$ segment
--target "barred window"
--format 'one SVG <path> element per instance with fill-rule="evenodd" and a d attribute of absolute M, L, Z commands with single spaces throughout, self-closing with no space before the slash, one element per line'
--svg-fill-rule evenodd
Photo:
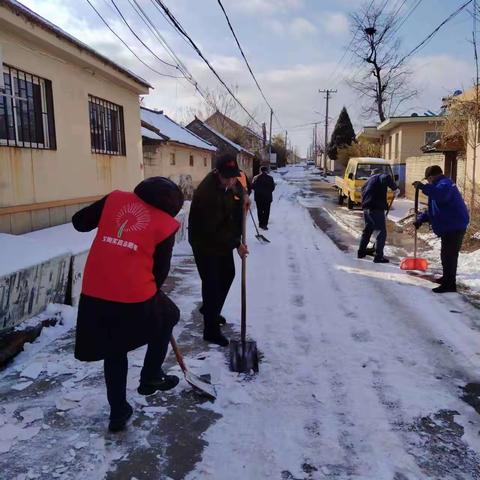
<path fill-rule="evenodd" d="M 204 167 L 207 167 L 207 157 L 204 157 L 203 159 L 204 163 Z"/>
<path fill-rule="evenodd" d="M 175 165 L 176 163 L 175 153 L 170 153 L 170 165 Z"/>
<path fill-rule="evenodd" d="M 0 89 L 0 145 L 40 149 L 56 149 L 52 88 L 51 81 L 4 64 L 2 69 L 0 64 L 0 71 L 3 75 L 4 83 L 4 89 Z"/>
<path fill-rule="evenodd" d="M 91 149 L 93 153 L 113 155 L 126 155 L 124 124 L 123 107 L 99 98 L 89 95 L 89 108 L 90 122 L 91 144 Z"/>
<path fill-rule="evenodd" d="M 192 168 L 194 165 L 194 157 L 195 156 L 191 155 L 189 157 L 189 164 Z"/>

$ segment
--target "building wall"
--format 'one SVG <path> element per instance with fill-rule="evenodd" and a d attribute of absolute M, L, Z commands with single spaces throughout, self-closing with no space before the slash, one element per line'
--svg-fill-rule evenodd
<path fill-rule="evenodd" d="M 478 127 L 477 136 L 477 142 L 474 141 L 475 133 L 473 126 L 473 122 L 470 122 L 469 131 L 469 137 L 466 148 L 465 176 L 463 183 L 463 187 L 468 196 L 472 190 L 472 187 L 474 180 L 476 185 L 476 192 L 477 202 L 480 202 L 480 135 L 480 127 Z M 470 202 L 470 195 L 469 200 Z"/>
<path fill-rule="evenodd" d="M 424 154 L 422 155 L 409 157 L 406 161 L 406 170 L 405 193 L 406 198 L 414 201 L 415 194 L 415 190 L 411 183 L 422 180 L 424 177 L 425 170 L 428 166 L 439 165 L 444 170 L 445 159 L 444 155 L 439 153 L 433 154 Z M 420 193 L 420 202 L 426 204 L 428 200 L 426 196 Z M 457 177 L 460 173 L 457 169 Z"/>
<path fill-rule="evenodd" d="M 212 156 L 212 152 L 180 145 L 168 141 L 167 143 L 159 145 L 151 145 L 145 144 L 143 148 L 143 155 L 145 170 L 145 177 L 158 176 L 163 176 L 168 177 L 177 182 L 181 176 L 190 175 L 195 188 L 211 170 Z M 171 154 L 175 154 L 175 165 L 171 165 Z M 194 163 L 193 168 L 190 164 L 190 155 L 192 155 Z"/>
<path fill-rule="evenodd" d="M 130 79 L 98 62 L 98 69 L 94 61 L 77 48 L 65 46 L 63 41 L 38 27 L 28 24 L 21 18 L 0 9 L 0 45 L 3 51 L 3 63 L 51 81 L 54 107 L 54 117 L 56 133 L 56 150 L 45 150 L 0 146 L 0 232 L 17 234 L 66 222 L 73 211 L 81 207 L 86 199 L 97 198 L 116 188 L 130 189 L 143 178 L 138 93 L 142 88 Z M 124 115 L 126 156 L 110 156 L 91 153 L 88 98 L 89 94 L 122 106 Z M 33 206 L 44 207 L 33 211 Z"/>
<path fill-rule="evenodd" d="M 392 161 L 392 163 L 405 163 L 406 159 L 413 156 L 417 156 L 422 154 L 421 147 L 425 145 L 425 136 L 426 132 L 435 132 L 440 131 L 440 122 L 433 121 L 422 123 L 405 123 L 393 128 L 387 132 L 383 132 L 381 141 L 383 150 L 383 155 L 385 159 Z"/>

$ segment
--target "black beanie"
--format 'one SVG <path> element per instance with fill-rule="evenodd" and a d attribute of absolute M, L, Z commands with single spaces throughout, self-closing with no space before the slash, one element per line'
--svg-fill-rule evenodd
<path fill-rule="evenodd" d="M 151 177 L 144 180 L 135 187 L 134 193 L 145 202 L 167 213 L 173 217 L 175 217 L 183 206 L 184 196 L 179 187 L 172 181 L 167 178 L 158 176 L 156 177 Z"/>

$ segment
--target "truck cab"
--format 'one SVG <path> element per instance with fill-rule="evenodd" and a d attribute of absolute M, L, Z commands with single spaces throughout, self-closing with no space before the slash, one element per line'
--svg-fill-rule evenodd
<path fill-rule="evenodd" d="M 335 181 L 335 185 L 338 191 L 338 204 L 343 205 L 344 201 L 347 200 L 347 207 L 352 210 L 355 205 L 361 204 L 362 192 L 362 187 L 370 177 L 375 173 L 382 173 L 390 175 L 397 181 L 398 175 L 393 175 L 391 164 L 383 158 L 357 157 L 350 159 L 345 170 L 343 177 L 336 177 Z M 394 195 L 393 191 L 388 190 L 387 196 L 389 202 L 393 199 Z"/>

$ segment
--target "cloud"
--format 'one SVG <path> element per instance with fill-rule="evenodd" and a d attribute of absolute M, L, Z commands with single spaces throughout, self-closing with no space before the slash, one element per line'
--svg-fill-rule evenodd
<path fill-rule="evenodd" d="M 317 30 L 315 26 L 311 22 L 305 18 L 301 17 L 298 17 L 293 20 L 289 26 L 289 29 L 292 34 L 298 37 L 302 37 L 302 36 L 310 34 L 314 34 Z"/>
<path fill-rule="evenodd" d="M 331 12 L 321 15 L 321 23 L 325 31 L 331 35 L 342 36 L 348 33 L 350 28 L 350 24 L 348 18 L 345 14 L 338 12 Z"/>
<path fill-rule="evenodd" d="M 230 9 L 239 13 L 251 15 L 256 14 L 269 14 L 284 13 L 288 11 L 302 7 L 305 2 L 302 0 L 230 0 L 227 2 L 229 9 Z"/>

